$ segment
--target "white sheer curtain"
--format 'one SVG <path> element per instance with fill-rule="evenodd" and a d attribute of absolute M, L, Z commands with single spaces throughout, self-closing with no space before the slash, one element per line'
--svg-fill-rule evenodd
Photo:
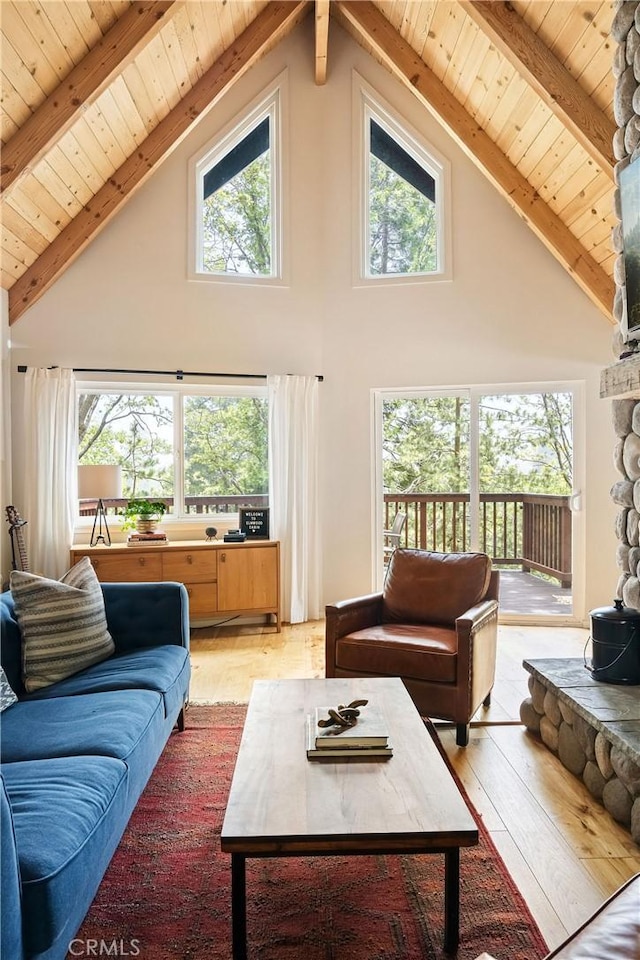
<path fill-rule="evenodd" d="M 69 567 L 69 550 L 72 543 L 75 516 L 77 509 L 77 448 L 75 378 L 72 370 L 27 368 L 24 404 L 26 447 L 25 458 L 25 491 L 24 518 L 29 522 L 26 528 L 30 569 L 49 577 L 59 578 Z"/>
<path fill-rule="evenodd" d="M 318 502 L 318 381 L 316 377 L 294 376 L 268 376 L 269 404 L 269 452 L 271 536 L 281 543 L 281 570 L 282 618 L 292 624 L 320 618 L 320 561 L 321 553 Z"/>

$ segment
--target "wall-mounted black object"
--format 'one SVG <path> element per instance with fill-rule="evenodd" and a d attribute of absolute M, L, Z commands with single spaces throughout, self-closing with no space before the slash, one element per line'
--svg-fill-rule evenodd
<path fill-rule="evenodd" d="M 621 225 L 623 237 L 623 253 L 625 272 L 625 295 L 623 315 L 621 325 L 624 341 L 629 342 L 640 340 L 640 158 L 636 160 L 620 171 L 619 184 L 621 215 Z"/>

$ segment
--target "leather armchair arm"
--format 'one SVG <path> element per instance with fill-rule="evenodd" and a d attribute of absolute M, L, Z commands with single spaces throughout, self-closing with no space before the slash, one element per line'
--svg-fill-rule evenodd
<path fill-rule="evenodd" d="M 497 617 L 498 611 L 498 603 L 494 600 L 484 600 L 474 606 L 455 621 L 459 636 L 478 632 L 488 623 Z"/>
<path fill-rule="evenodd" d="M 382 619 L 382 591 L 372 594 L 327 605 L 325 609 L 326 625 L 326 648 L 325 652 L 326 676 L 332 678 L 335 674 L 335 644 L 338 639 L 353 632 L 381 623 Z"/>
<path fill-rule="evenodd" d="M 491 691 L 494 683 L 497 645 L 498 612 L 499 608 L 497 600 L 484 600 L 455 620 L 458 637 L 458 656 L 457 661 L 459 694 L 467 699 L 468 716 L 472 716 Z M 470 686 L 468 680 L 469 676 L 471 680 Z"/>

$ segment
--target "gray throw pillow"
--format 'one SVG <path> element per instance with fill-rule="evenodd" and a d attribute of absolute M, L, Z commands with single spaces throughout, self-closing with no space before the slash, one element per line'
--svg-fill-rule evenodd
<path fill-rule="evenodd" d="M 11 571 L 10 585 L 14 600 L 16 616 L 21 632 L 23 681 L 27 691 L 32 692 L 63 679 L 111 656 L 116 648 L 108 631 L 102 590 L 89 559 L 85 557 L 58 581 L 22 571 Z"/>
<path fill-rule="evenodd" d="M 5 673 L 4 669 L 0 666 L 0 713 L 5 710 L 19 699 L 11 687 Z"/>

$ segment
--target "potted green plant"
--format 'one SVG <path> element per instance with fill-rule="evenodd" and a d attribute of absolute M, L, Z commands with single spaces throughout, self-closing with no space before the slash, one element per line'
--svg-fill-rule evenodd
<path fill-rule="evenodd" d="M 129 500 L 123 514 L 123 530 L 136 528 L 141 533 L 149 533 L 154 531 L 159 521 L 168 508 L 163 500 L 151 500 L 144 498 L 135 498 Z"/>

